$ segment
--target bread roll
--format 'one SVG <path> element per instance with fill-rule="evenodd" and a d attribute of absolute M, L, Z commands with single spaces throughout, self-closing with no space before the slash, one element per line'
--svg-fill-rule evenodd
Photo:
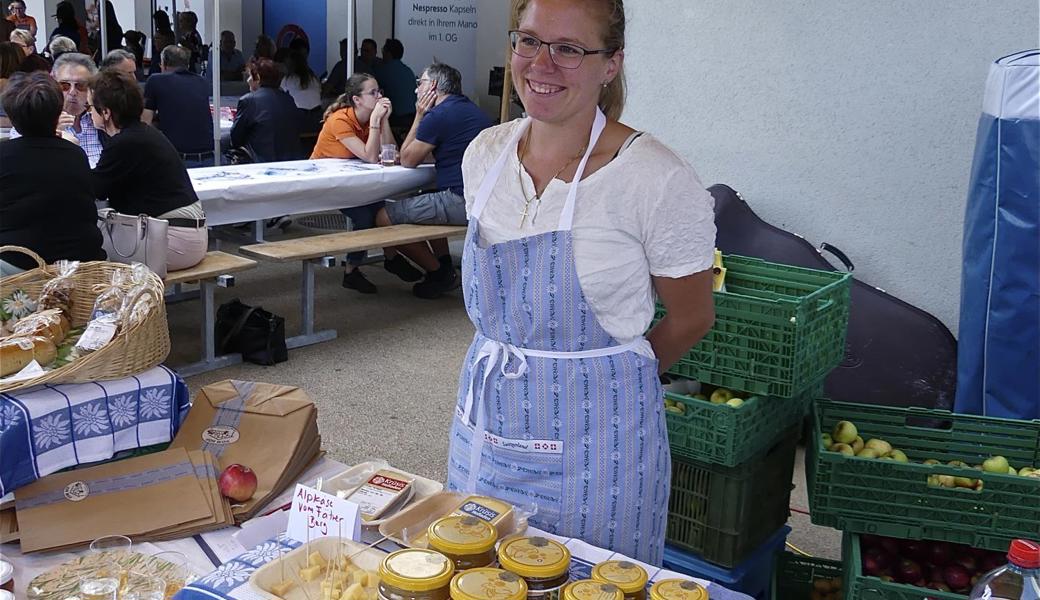
<path fill-rule="evenodd" d="M 42 366 L 50 365 L 56 358 L 57 352 L 56 345 L 46 337 L 37 336 L 35 337 L 13 337 L 0 341 L 0 377 L 4 377 L 18 372 L 35 359 Z"/>
<path fill-rule="evenodd" d="M 56 346 L 61 344 L 71 328 L 68 321 L 59 309 L 50 309 L 30 315 L 18 321 L 13 327 L 14 337 L 45 337 L 51 340 Z"/>

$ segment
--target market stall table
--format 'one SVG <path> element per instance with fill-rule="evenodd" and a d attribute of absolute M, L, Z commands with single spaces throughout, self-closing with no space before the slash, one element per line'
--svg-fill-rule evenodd
<path fill-rule="evenodd" d="M 0 482 L 0 496 L 65 468 L 109 459 L 119 452 L 170 442 L 178 430 L 190 407 L 189 389 L 177 374 L 162 365 L 135 376 L 114 380 L 79 384 L 45 385 L 0 395 Z"/>
<path fill-rule="evenodd" d="M 431 164 L 412 169 L 399 166 L 387 167 L 365 163 L 355 159 L 322 159 L 198 168 L 187 170 L 206 214 L 207 225 L 213 226 L 258 221 L 289 215 L 304 214 L 365 205 L 435 183 L 435 170 Z M 262 240 L 260 226 L 257 241 Z"/>

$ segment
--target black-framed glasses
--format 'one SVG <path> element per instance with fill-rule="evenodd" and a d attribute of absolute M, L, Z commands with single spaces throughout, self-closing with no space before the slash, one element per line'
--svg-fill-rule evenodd
<path fill-rule="evenodd" d="M 59 84 L 63 92 L 69 92 L 73 87 L 80 92 L 84 92 L 88 90 L 88 83 L 80 81 L 58 81 Z"/>
<path fill-rule="evenodd" d="M 548 46 L 551 60 L 559 67 L 569 69 L 575 69 L 579 67 L 586 55 L 595 54 L 612 54 L 618 50 L 613 48 L 590 50 L 574 44 L 561 42 L 547 42 L 525 32 L 513 29 L 509 34 L 511 48 L 514 53 L 524 58 L 535 58 L 543 45 Z"/>

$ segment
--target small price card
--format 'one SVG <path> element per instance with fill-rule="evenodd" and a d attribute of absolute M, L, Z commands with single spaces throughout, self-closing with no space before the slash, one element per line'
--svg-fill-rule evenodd
<path fill-rule="evenodd" d="M 361 519 L 358 505 L 354 503 L 297 483 L 292 500 L 289 517 L 287 533 L 290 537 L 302 543 L 322 537 L 347 537 L 358 542 L 361 536 Z"/>

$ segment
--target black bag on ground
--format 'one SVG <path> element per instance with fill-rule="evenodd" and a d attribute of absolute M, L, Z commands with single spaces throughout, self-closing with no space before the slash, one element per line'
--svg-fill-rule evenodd
<path fill-rule="evenodd" d="M 221 354 L 240 353 L 244 361 L 268 366 L 287 361 L 288 356 L 285 338 L 285 328 L 284 319 L 259 307 L 252 307 L 241 302 L 236 298 L 220 306 L 217 311 L 215 327 L 215 337 L 217 344 L 217 352 Z"/>

